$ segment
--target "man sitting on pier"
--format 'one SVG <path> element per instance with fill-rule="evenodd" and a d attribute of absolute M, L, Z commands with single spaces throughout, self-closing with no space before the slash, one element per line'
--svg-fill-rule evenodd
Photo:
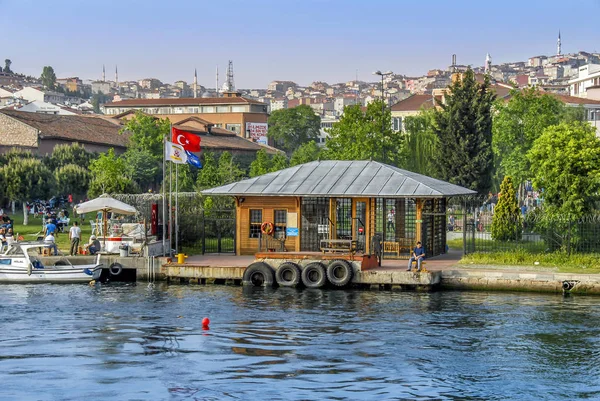
<path fill-rule="evenodd" d="M 421 265 L 423 260 L 425 256 L 424 248 L 422 246 L 421 242 L 417 242 L 416 247 L 415 247 L 409 260 L 408 265 L 407 271 L 411 271 L 412 267 L 412 264 L 415 260 L 417 263 L 417 272 L 421 272 Z"/>

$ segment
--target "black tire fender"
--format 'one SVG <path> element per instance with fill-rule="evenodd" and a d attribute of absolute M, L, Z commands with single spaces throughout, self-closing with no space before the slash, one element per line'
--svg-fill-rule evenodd
<path fill-rule="evenodd" d="M 264 262 L 255 262 L 248 266 L 245 270 L 243 276 L 243 285 L 259 287 L 272 287 L 275 281 L 274 275 L 274 271 L 271 266 Z"/>
<path fill-rule="evenodd" d="M 324 286 L 327 281 L 326 270 L 323 264 L 319 262 L 312 262 L 305 266 L 302 272 L 301 276 L 303 284 L 308 288 L 320 288 Z"/>
<path fill-rule="evenodd" d="M 279 266 L 275 273 L 276 282 L 279 286 L 286 287 L 296 287 L 301 281 L 301 270 L 299 266 L 295 263 L 291 262 L 285 262 Z"/>
<path fill-rule="evenodd" d="M 117 276 L 121 274 L 123 269 L 122 265 L 120 263 L 114 262 L 116 263 L 112 263 L 109 268 L 109 273 L 113 276 Z"/>
<path fill-rule="evenodd" d="M 327 277 L 330 283 L 337 287 L 341 287 L 345 286 L 351 282 L 353 275 L 353 271 L 351 263 L 345 260 L 334 260 L 328 265 L 327 270 Z"/>

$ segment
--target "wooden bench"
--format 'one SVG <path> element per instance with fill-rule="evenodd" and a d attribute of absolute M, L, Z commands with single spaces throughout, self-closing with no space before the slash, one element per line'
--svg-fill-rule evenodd
<path fill-rule="evenodd" d="M 399 242 L 395 242 L 385 241 L 383 243 L 383 253 L 395 253 L 399 258 L 400 254 L 400 250 L 401 248 Z"/>
<path fill-rule="evenodd" d="M 397 241 L 383 241 L 383 249 L 384 253 L 395 253 L 399 258 L 403 250 L 410 254 L 412 247 L 413 240 L 409 238 L 402 238 Z"/>
<path fill-rule="evenodd" d="M 355 253 L 357 246 L 357 240 L 332 239 L 324 239 L 320 241 L 320 248 L 322 252 L 344 252 Z"/>

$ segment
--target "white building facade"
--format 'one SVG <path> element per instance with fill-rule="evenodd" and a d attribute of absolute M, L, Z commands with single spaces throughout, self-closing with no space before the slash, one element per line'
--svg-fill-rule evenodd
<path fill-rule="evenodd" d="M 569 87 L 570 95 L 583 98 L 588 98 L 596 100 L 600 100 L 600 97 L 595 99 L 594 95 L 599 92 L 595 91 L 591 91 L 588 94 L 588 89 L 594 88 L 600 86 L 600 64 L 590 64 L 579 67 L 577 77 L 570 80 L 569 83 Z M 592 97 L 588 96 L 592 94 Z"/>

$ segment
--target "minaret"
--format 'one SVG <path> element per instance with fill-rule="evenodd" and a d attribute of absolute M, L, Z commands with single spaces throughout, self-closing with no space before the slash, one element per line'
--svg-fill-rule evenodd
<path fill-rule="evenodd" d="M 102 77 L 102 81 L 104 82 L 106 81 L 105 70 L 105 65 L 103 65 Z"/>
<path fill-rule="evenodd" d="M 193 84 L 193 97 L 196 98 L 197 96 L 197 70 L 195 69 Z"/>
<path fill-rule="evenodd" d="M 560 30 L 559 30 L 557 42 L 557 56 L 560 56 L 562 54 L 561 49 L 561 37 Z"/>
<path fill-rule="evenodd" d="M 118 68 L 119 67 L 115 66 L 115 84 L 118 88 Z"/>
<path fill-rule="evenodd" d="M 216 78 L 215 95 L 217 97 L 219 97 L 219 73 L 218 66 L 216 66 Z"/>
<path fill-rule="evenodd" d="M 484 67 L 486 75 L 487 73 L 488 75 L 491 71 L 492 61 L 491 57 L 489 53 L 487 53 L 485 63 L 485 67 Z"/>

